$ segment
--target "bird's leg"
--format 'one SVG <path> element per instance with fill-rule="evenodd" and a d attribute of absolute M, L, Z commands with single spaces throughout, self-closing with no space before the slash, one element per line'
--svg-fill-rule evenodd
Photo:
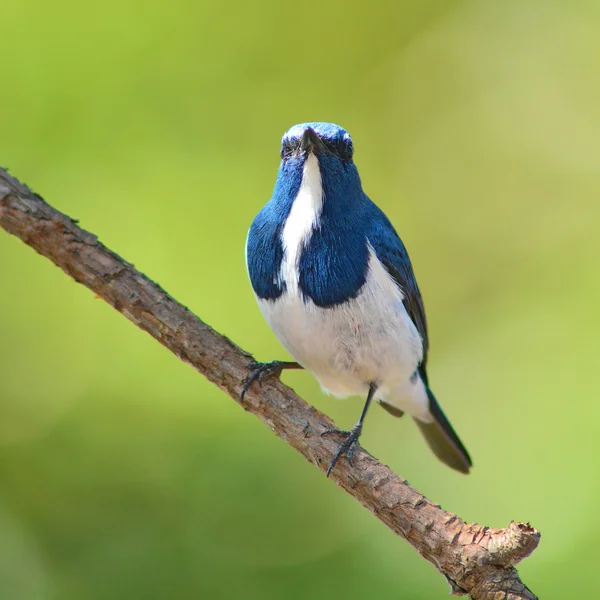
<path fill-rule="evenodd" d="M 350 431 L 330 430 L 325 431 L 322 435 L 335 434 L 341 434 L 346 436 L 346 438 L 331 461 L 327 470 L 326 475 L 328 477 L 341 456 L 345 455 L 348 462 L 352 467 L 352 456 L 355 450 L 362 431 L 363 423 L 372 400 L 378 386 L 374 383 L 369 384 L 369 392 L 363 410 L 359 419 L 355 426 Z"/>
<path fill-rule="evenodd" d="M 253 369 L 243 385 L 240 397 L 242 401 L 246 393 L 254 381 L 258 380 L 259 384 L 261 384 L 264 378 L 274 376 L 279 377 L 283 369 L 302 369 L 303 367 L 296 362 L 286 361 L 276 361 L 278 360 L 264 363 L 256 362 L 252 362 L 248 365 L 250 369 Z"/>

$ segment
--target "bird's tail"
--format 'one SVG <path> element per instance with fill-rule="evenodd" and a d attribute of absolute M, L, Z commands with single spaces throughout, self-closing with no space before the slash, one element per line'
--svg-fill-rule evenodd
<path fill-rule="evenodd" d="M 450 467 L 460 472 L 467 474 L 472 466 L 472 462 L 469 454 L 451 425 L 441 408 L 433 394 L 426 385 L 426 389 L 429 402 L 429 410 L 433 418 L 433 422 L 427 423 L 415 418 L 415 421 L 433 452 L 441 461 Z"/>

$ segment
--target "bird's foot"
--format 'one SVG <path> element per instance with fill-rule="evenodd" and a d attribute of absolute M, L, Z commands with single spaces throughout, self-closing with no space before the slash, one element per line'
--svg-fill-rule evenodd
<path fill-rule="evenodd" d="M 339 447 L 337 452 L 330 463 L 325 476 L 328 477 L 340 458 L 345 455 L 346 459 L 351 467 L 353 466 L 352 459 L 358 445 L 358 441 L 363 427 L 357 425 L 349 431 L 338 430 L 334 429 L 325 431 L 321 435 L 325 436 L 326 435 L 336 434 L 346 436 L 346 438 Z"/>
<path fill-rule="evenodd" d="M 278 377 L 281 375 L 283 368 L 295 368 L 290 365 L 295 365 L 298 363 L 291 363 L 284 361 L 276 361 L 262 363 L 254 361 L 249 364 L 249 368 L 253 370 L 247 378 L 242 388 L 240 396 L 241 400 L 243 400 L 246 393 L 254 381 L 258 381 L 261 386 L 264 377 Z"/>

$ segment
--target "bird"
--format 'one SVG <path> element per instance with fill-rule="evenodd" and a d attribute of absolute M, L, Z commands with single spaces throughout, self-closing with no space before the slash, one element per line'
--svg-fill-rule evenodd
<path fill-rule="evenodd" d="M 295 361 L 252 362 L 252 371 L 241 390 L 242 399 L 253 382 L 271 376 L 279 377 L 284 369 L 306 369 L 317 379 L 324 392 L 338 397 L 361 396 L 366 398 L 359 420 L 352 429 L 326 431 L 340 434 L 343 440 L 327 469 L 327 477 L 343 455 L 351 464 L 369 407 L 375 401 L 396 418 L 407 414 L 413 418 L 433 453 L 451 469 L 467 474 L 473 465 L 469 454 L 432 393 L 427 373 L 429 338 L 423 301 L 406 248 L 387 216 L 365 193 L 353 158 L 354 150 L 352 139 L 344 128 L 328 122 L 309 122 L 292 126 L 282 137 L 281 160 L 272 197 L 256 216 L 249 229 L 246 242 L 246 262 L 249 278 L 260 310 L 275 335 Z"/>

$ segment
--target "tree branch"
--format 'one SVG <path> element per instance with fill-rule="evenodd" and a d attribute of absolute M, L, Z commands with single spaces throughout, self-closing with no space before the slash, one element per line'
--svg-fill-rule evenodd
<path fill-rule="evenodd" d="M 199 319 L 152 281 L 98 241 L 97 237 L 77 226 L 76 221 L 52 208 L 38 195 L 0 169 L 0 225 L 53 262 L 74 279 L 88 288 L 223 390 L 246 410 L 259 418 L 277 435 L 298 451 L 310 462 L 324 472 L 340 441 L 320 434 L 334 426 L 330 419 L 302 400 L 290 389 L 277 380 L 265 381 L 263 388 L 252 385 L 242 403 L 240 393 L 252 357 Z M 541 534 L 528 524 L 513 523 L 501 530 L 467 523 L 431 502 L 388 468 L 363 450 L 358 450 L 353 468 L 341 460 L 331 476 L 338 484 L 396 533 L 406 540 L 447 578 L 455 595 L 469 594 L 473 600 L 531 600 L 537 598 L 521 581 L 514 565 L 529 555 L 538 545 Z"/>

